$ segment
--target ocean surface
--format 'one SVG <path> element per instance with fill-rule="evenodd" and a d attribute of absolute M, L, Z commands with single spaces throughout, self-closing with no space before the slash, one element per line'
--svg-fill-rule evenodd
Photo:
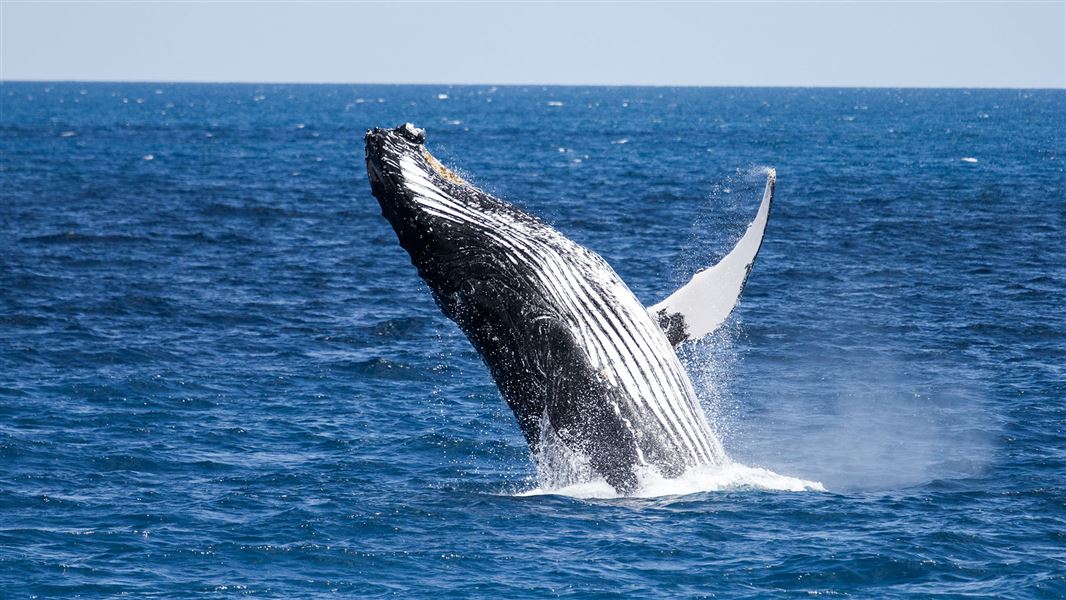
<path fill-rule="evenodd" d="M 0 597 L 395 597 L 746 598 L 832 596 L 864 598 L 1064 598 L 1066 582 L 1066 91 L 227 85 L 3 82 L 0 93 Z M 426 128 L 428 148 L 472 182 L 533 212 L 608 259 L 642 301 L 652 305 L 729 249 L 753 217 L 768 165 L 778 169 L 777 196 L 766 237 L 740 306 L 723 330 L 683 352 L 710 420 L 735 463 L 619 499 L 603 489 L 546 489 L 489 374 L 458 329 L 440 314 L 370 194 L 363 159 L 363 132 L 407 121 Z"/>

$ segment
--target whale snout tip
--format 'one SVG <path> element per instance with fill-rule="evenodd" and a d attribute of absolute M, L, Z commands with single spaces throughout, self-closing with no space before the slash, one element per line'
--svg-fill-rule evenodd
<path fill-rule="evenodd" d="M 381 140 L 384 136 L 385 130 L 375 127 L 367 130 L 364 136 L 364 142 L 369 145 L 373 142 Z"/>

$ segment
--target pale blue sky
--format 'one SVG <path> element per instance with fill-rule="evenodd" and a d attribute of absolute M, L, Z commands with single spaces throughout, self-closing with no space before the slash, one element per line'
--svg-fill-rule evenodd
<path fill-rule="evenodd" d="M 624 84 L 678 85 L 1066 87 L 1066 2 L 889 2 L 623 3 L 478 3 L 234 2 L 23 2 L 1 1 L 0 77 L 6 80 L 86 80 L 280 82 Z"/>

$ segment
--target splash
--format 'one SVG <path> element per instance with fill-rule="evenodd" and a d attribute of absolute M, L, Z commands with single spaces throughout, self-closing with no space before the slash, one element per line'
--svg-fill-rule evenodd
<path fill-rule="evenodd" d="M 649 498 L 686 495 L 707 492 L 755 490 L 795 492 L 812 491 L 826 491 L 821 483 L 778 474 L 767 469 L 743 465 L 727 458 L 720 464 L 695 466 L 675 478 L 663 477 L 653 466 L 636 468 L 637 489 L 626 497 Z M 535 459 L 538 484 L 536 488 L 518 493 L 517 496 L 559 495 L 585 499 L 605 499 L 622 497 L 615 489 L 593 471 L 587 457 L 568 448 L 557 435 L 545 416 L 542 421 L 540 441 Z"/>
<path fill-rule="evenodd" d="M 806 492 L 810 491 L 825 492 L 825 488 L 821 483 L 778 474 L 770 470 L 729 461 L 721 465 L 703 465 L 692 468 L 676 478 L 665 478 L 652 468 L 638 470 L 638 486 L 636 491 L 626 497 L 651 498 L 688 495 L 707 492 L 748 491 Z M 561 485 L 544 485 L 516 494 L 518 496 L 558 495 L 584 499 L 609 499 L 622 497 L 603 478 L 592 478 L 584 481 L 574 481 Z"/>

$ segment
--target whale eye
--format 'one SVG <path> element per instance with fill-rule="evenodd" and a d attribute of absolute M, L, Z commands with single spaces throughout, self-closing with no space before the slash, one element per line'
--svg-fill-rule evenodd
<path fill-rule="evenodd" d="M 424 129 L 418 128 L 410 123 L 406 123 L 403 125 L 396 128 L 396 132 L 409 141 L 416 144 L 422 144 L 425 140 L 425 133 Z"/>

